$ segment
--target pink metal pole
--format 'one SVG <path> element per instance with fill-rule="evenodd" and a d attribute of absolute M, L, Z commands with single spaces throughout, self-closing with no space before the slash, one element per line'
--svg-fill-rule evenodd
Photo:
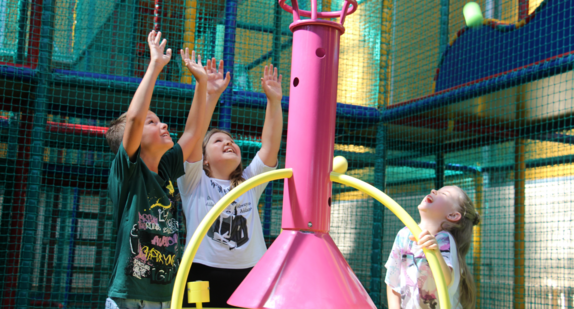
<path fill-rule="evenodd" d="M 332 170 L 332 162 L 334 144 L 339 48 L 339 40 L 342 30 L 339 24 L 330 25 L 317 21 L 317 24 L 307 22 L 293 29 L 293 46 L 289 116 L 287 140 L 286 168 L 293 168 L 294 176 L 285 182 L 283 219 L 282 224 L 283 229 L 316 231 L 325 233 L 329 231 L 330 217 L 331 184 L 329 175 Z"/>
<path fill-rule="evenodd" d="M 317 0 L 311 0 L 312 9 L 311 14 L 311 19 L 316 20 L 317 18 Z"/>
<path fill-rule="evenodd" d="M 358 8 L 355 0 L 346 0 L 343 12 L 317 12 L 316 0 L 312 0 L 312 12 L 298 9 L 297 0 L 292 0 L 293 9 L 280 0 L 280 5 L 287 11 L 293 13 L 294 21 L 290 26 L 293 36 L 293 45 L 287 142 L 286 168 L 293 169 L 293 176 L 285 182 L 282 223 L 283 231 L 228 301 L 231 305 L 247 308 L 376 308 L 372 301 L 329 235 L 331 204 L 331 186 L 330 176 L 333 161 L 340 36 L 345 32 L 341 23 L 316 19 L 340 17 L 343 22 L 345 16 Z M 300 16 L 312 17 L 301 21 Z"/>
<path fill-rule="evenodd" d="M 293 15 L 293 19 L 294 23 L 298 21 L 300 18 L 298 5 L 297 1 L 293 1 L 295 2 L 292 2 L 292 7 L 293 5 L 291 12 L 292 10 Z"/>

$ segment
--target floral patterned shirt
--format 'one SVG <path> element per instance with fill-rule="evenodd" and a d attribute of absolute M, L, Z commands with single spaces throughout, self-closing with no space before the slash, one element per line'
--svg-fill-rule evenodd
<path fill-rule="evenodd" d="M 405 226 L 397 235 L 391 252 L 388 260 L 385 266 L 387 269 L 385 283 L 401 296 L 401 308 L 406 309 L 440 309 L 437 290 L 432 273 L 423 251 L 415 242 L 408 238 L 412 235 Z M 446 263 L 452 270 L 453 279 L 448 289 L 452 307 L 454 309 L 462 309 L 459 300 L 459 294 L 460 270 L 458 261 L 456 244 L 451 234 L 445 231 L 441 231 L 435 237 L 438 243 L 440 251 Z"/>

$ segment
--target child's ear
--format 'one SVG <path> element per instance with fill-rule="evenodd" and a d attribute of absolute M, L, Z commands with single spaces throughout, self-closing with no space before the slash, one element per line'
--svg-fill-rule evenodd
<path fill-rule="evenodd" d="M 452 212 L 446 216 L 446 219 L 451 222 L 458 222 L 462 217 L 462 215 L 458 212 Z"/>

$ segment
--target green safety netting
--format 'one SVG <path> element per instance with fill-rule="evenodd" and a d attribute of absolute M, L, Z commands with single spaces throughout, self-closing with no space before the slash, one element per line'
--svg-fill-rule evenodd
<path fill-rule="evenodd" d="M 466 1 L 362 0 L 355 14 L 347 17 L 341 42 L 335 155 L 343 155 L 349 160 L 349 173 L 384 190 L 418 220 L 417 205 L 431 189 L 453 184 L 467 191 L 484 220 L 475 230 L 472 248 L 466 259 L 477 283 L 478 308 L 574 308 L 572 222 L 574 137 L 572 56 L 574 28 L 572 0 L 478 0 L 485 21 L 472 29 L 465 26 L 462 9 Z M 207 56 L 225 60 L 234 82 L 222 99 L 210 124 L 230 130 L 241 146 L 246 165 L 259 149 L 265 104 L 259 82 L 264 65 L 273 63 L 288 81 L 290 77 L 292 36 L 288 28 L 293 19 L 272 0 L 138 0 L 116 1 L 92 0 L 0 0 L 0 302 L 3 307 L 101 307 L 106 299 L 108 279 L 113 265 L 115 233 L 112 222 L 112 206 L 107 197 L 107 176 L 112 157 L 103 134 L 110 121 L 125 111 L 148 63 L 147 34 L 153 27 L 162 31 L 171 49 L 187 47 Z M 381 205 L 355 189 L 333 185 L 331 235 L 378 307 L 386 308 L 385 264 L 397 232 L 403 227 L 399 220 Z M 193 81 L 176 53 L 156 85 L 151 107 L 169 126 L 174 140 L 181 134 L 193 94 Z M 283 182 L 271 183 L 259 203 L 266 241 L 271 244 L 280 232 Z M 343 1 L 321 0 L 320 10 L 340 10 Z M 284 165 L 285 143 L 280 151 L 280 166 Z M 309 9 L 311 1 L 301 1 L 300 8 Z M 284 95 L 288 95 L 288 83 L 284 82 Z"/>

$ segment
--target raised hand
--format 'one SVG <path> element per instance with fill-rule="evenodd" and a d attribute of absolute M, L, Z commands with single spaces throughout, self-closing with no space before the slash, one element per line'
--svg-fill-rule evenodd
<path fill-rule="evenodd" d="M 205 68 L 201 63 L 201 56 L 198 55 L 196 62 L 195 50 L 192 52 L 191 59 L 190 57 L 188 47 L 184 50 L 180 50 L 181 57 L 185 64 L 185 65 L 192 74 L 197 81 L 207 80 L 207 74 Z"/>
<path fill-rule="evenodd" d="M 161 42 L 161 32 L 151 31 L 148 36 L 148 43 L 150 50 L 151 59 L 151 63 L 153 63 L 159 66 L 158 68 L 161 69 L 168 64 L 171 58 L 172 53 L 172 49 L 167 49 L 164 55 L 164 52 L 167 42 L 166 38 Z"/>
<path fill-rule="evenodd" d="M 282 89 L 281 87 L 282 75 L 278 75 L 277 68 L 273 68 L 273 64 L 268 66 L 265 66 L 264 71 L 264 75 L 261 79 L 261 85 L 267 97 L 271 101 L 280 101 L 282 98 Z"/>
<path fill-rule="evenodd" d="M 224 61 L 222 60 L 219 61 L 219 69 L 217 69 L 216 64 L 216 59 L 212 58 L 211 60 L 207 60 L 207 63 L 205 69 L 207 73 L 207 92 L 208 96 L 217 95 L 221 95 L 228 85 L 230 81 L 230 74 L 228 71 L 224 79 Z"/>

